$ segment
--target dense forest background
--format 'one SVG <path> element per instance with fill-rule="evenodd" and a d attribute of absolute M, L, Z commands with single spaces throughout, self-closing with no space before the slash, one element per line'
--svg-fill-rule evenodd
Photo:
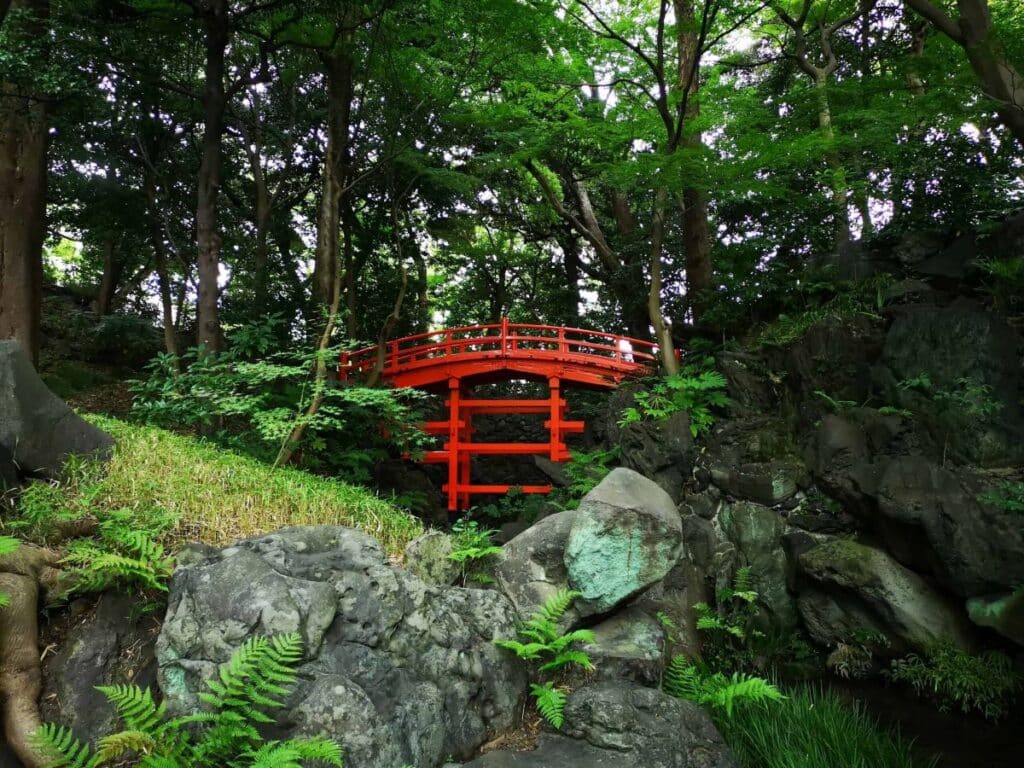
<path fill-rule="evenodd" d="M 0 10 L 0 336 L 16 336 L 38 351 L 42 284 L 59 284 L 83 299 L 97 317 L 141 316 L 163 329 L 163 347 L 173 355 L 195 346 L 223 350 L 233 330 L 260 320 L 265 348 L 318 343 L 328 323 L 327 340 L 367 340 L 500 317 L 587 326 L 657 339 L 666 351 L 698 334 L 721 341 L 832 294 L 863 248 L 921 231 L 986 233 L 1021 206 L 1024 126 L 1024 11 L 1015 0 L 630 0 L 626 2 L 528 0 L 304 2 L 4 0 Z M 1006 302 L 1020 285 L 1021 267 L 1008 256 L 984 263 Z M 125 342 L 132 329 L 114 320 L 109 334 Z"/>

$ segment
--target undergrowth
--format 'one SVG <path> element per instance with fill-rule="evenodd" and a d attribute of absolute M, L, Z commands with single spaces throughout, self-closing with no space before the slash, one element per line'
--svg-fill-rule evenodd
<path fill-rule="evenodd" d="M 207 682 L 208 690 L 199 695 L 208 710 L 169 719 L 165 703 L 157 704 L 151 692 L 132 685 L 105 686 L 97 689 L 114 705 L 125 729 L 101 738 L 95 752 L 78 740 L 68 728 L 46 724 L 34 736 L 37 748 L 48 758 L 51 768 L 95 768 L 125 764 L 129 760 L 142 768 L 296 768 L 308 765 L 342 766 L 342 749 L 336 742 L 325 738 L 294 738 L 284 742 L 264 740 L 259 728 L 274 721 L 267 711 L 280 708 L 296 678 L 295 668 L 302 658 L 302 641 L 296 633 L 270 638 L 252 637 L 220 668 L 218 677 Z"/>
<path fill-rule="evenodd" d="M 730 718 L 720 713 L 713 718 L 740 765 L 744 768 L 936 768 L 936 760 L 921 760 L 913 754 L 912 746 L 893 733 L 883 730 L 859 702 L 847 704 L 834 693 L 811 687 L 800 687 L 786 691 L 786 699 L 770 702 L 769 706 L 757 705 L 736 708 Z"/>

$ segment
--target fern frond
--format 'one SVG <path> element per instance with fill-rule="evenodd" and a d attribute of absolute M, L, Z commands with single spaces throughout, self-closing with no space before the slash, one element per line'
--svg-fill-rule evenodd
<path fill-rule="evenodd" d="M 541 653 L 548 650 L 548 645 L 545 643 L 531 643 L 525 644 L 514 641 L 495 641 L 495 645 L 502 648 L 513 651 L 518 657 L 527 660 L 534 660 L 540 658 Z"/>
<path fill-rule="evenodd" d="M 556 730 L 561 728 L 564 723 L 564 712 L 567 700 L 565 694 L 554 687 L 553 683 L 549 682 L 542 685 L 531 684 L 531 691 L 535 699 L 538 711 Z"/>
<path fill-rule="evenodd" d="M 8 536 L 4 536 L 0 535 L 0 556 L 3 556 L 11 554 L 18 549 L 19 545 L 18 539 Z"/>
<path fill-rule="evenodd" d="M 724 710 L 726 716 L 731 718 L 735 706 L 739 703 L 758 703 L 768 701 L 781 701 L 786 697 L 773 685 L 762 678 L 743 674 L 737 672 L 723 685 L 706 697 L 706 702 L 714 707 Z"/>
<path fill-rule="evenodd" d="M 570 649 L 557 654 L 553 659 L 540 667 L 540 671 L 554 671 L 570 664 L 576 664 L 589 671 L 594 669 L 593 663 L 588 655 L 582 651 Z"/>
<path fill-rule="evenodd" d="M 561 589 L 555 594 L 549 597 L 541 609 L 540 614 L 545 619 L 553 623 L 557 623 L 562 617 L 576 599 L 581 596 L 581 592 L 565 589 Z"/>
<path fill-rule="evenodd" d="M 113 686 L 102 686 L 97 688 L 116 708 L 128 731 L 139 731 L 149 733 L 156 729 L 164 718 L 166 708 L 164 704 L 157 706 L 154 701 L 150 690 L 143 690 L 134 685 L 117 685 Z"/>
<path fill-rule="evenodd" d="M 108 735 L 102 738 L 99 743 L 96 754 L 96 763 L 101 764 L 119 758 L 130 752 L 142 755 L 155 751 L 157 743 L 152 735 L 140 730 L 126 730 Z"/>
<path fill-rule="evenodd" d="M 47 723 L 41 726 L 29 739 L 36 750 L 47 762 L 48 768 L 92 768 L 99 764 L 91 755 L 89 747 L 76 738 L 71 729 Z"/>

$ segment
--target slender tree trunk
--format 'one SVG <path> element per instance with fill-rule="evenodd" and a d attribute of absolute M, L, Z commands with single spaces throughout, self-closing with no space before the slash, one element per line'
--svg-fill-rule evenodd
<path fill-rule="evenodd" d="M 228 6 L 226 0 L 211 0 L 203 17 L 206 52 L 204 73 L 205 89 L 203 95 L 204 129 L 201 160 L 198 174 L 196 219 L 198 251 L 197 255 L 198 291 L 197 314 L 197 341 L 200 347 L 215 352 L 222 348 L 222 340 L 219 316 L 219 286 L 221 237 L 218 227 L 217 213 L 219 193 L 222 182 L 222 148 L 225 113 L 227 102 L 224 80 L 226 50 L 229 38 Z"/>
<path fill-rule="evenodd" d="M 45 234 L 48 129 L 45 102 L 23 93 L 23 87 L 0 81 L 0 339 L 17 339 L 26 349 L 34 361 L 38 360 L 42 275 L 42 250 Z M 48 32 L 49 0 L 14 0 L 10 9 L 24 11 L 32 15 L 25 23 L 25 34 L 43 39 Z"/>
<path fill-rule="evenodd" d="M 691 183 L 684 187 L 682 202 L 683 226 L 683 242 L 685 258 L 687 293 L 694 321 L 699 321 L 703 315 L 708 293 L 712 287 L 713 269 L 711 253 L 711 242 L 707 198 L 703 190 Z M 686 110 L 683 116 L 684 126 L 696 120 L 700 114 L 699 95 L 699 52 L 693 0 L 674 0 L 674 8 L 677 18 L 678 77 L 678 89 L 681 94 L 686 89 Z M 703 140 L 700 132 L 683 136 L 683 148 L 700 149 Z"/>
<path fill-rule="evenodd" d="M 654 210 L 651 227 L 650 286 L 648 297 L 648 311 L 655 338 L 659 346 L 663 367 L 667 375 L 675 375 L 679 370 L 670 328 L 666 321 L 661 306 L 662 274 L 662 264 L 666 211 L 668 196 L 667 188 L 660 187 L 656 190 Z"/>
<path fill-rule="evenodd" d="M 175 356 L 175 368 L 180 371 L 180 363 L 177 359 L 178 355 L 176 332 L 167 251 L 163 236 L 163 229 L 157 203 L 155 183 L 148 171 L 144 180 L 144 187 L 147 203 L 150 238 L 155 257 L 155 270 L 157 274 L 161 304 L 163 333 L 166 353 Z"/>
<path fill-rule="evenodd" d="M 113 236 L 107 236 L 103 241 L 104 265 L 101 281 L 97 291 L 97 296 L 95 306 L 95 312 L 98 317 L 103 317 L 110 312 L 113 299 L 116 293 L 123 265 L 117 254 Z"/>
<path fill-rule="evenodd" d="M 559 238 L 559 244 L 563 253 L 563 265 L 567 287 L 565 312 L 568 319 L 575 325 L 579 325 L 580 318 L 579 309 L 579 286 L 581 274 L 581 259 L 578 238 L 571 232 L 567 232 Z"/>
<path fill-rule="evenodd" d="M 353 89 L 354 66 L 347 41 L 343 41 L 338 52 L 323 54 L 322 58 L 327 78 L 328 107 L 327 128 L 328 135 L 324 174 L 324 187 L 319 214 L 317 247 L 312 278 L 314 306 L 325 307 L 331 305 L 333 290 L 339 271 L 339 234 L 342 196 L 347 177 L 349 130 Z"/>
<path fill-rule="evenodd" d="M 831 194 L 834 213 L 834 229 L 837 244 L 848 242 L 850 238 L 850 223 L 848 207 L 848 188 L 845 171 L 835 145 L 835 136 L 832 124 L 831 108 L 828 96 L 826 77 L 817 77 L 814 82 L 815 94 L 817 99 L 819 128 L 827 145 L 825 156 L 829 171 Z"/>

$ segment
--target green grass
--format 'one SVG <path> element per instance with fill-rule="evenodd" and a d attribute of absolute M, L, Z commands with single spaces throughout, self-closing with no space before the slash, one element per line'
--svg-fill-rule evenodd
<path fill-rule="evenodd" d="M 160 536 L 172 548 L 185 541 L 200 541 L 217 546 L 291 525 L 337 524 L 359 529 L 378 539 L 390 554 L 399 555 L 408 541 L 423 533 L 422 524 L 415 517 L 380 498 L 367 489 L 293 469 L 272 470 L 267 464 L 217 448 L 197 438 L 175 434 L 156 427 L 140 426 L 103 416 L 91 415 L 86 418 L 115 437 L 118 445 L 104 473 L 96 464 L 71 462 L 68 481 L 60 484 L 33 483 L 23 496 L 20 504 L 22 519 L 44 521 L 56 514 L 74 518 L 90 512 L 102 519 L 111 513 L 129 511 L 138 528 Z M 30 529 L 26 533 L 46 538 Z"/>
<path fill-rule="evenodd" d="M 811 687 L 802 687 L 786 691 L 787 698 L 783 701 L 737 708 L 731 718 L 717 717 L 717 725 L 743 768 L 935 768 L 935 760 L 919 760 L 913 755 L 910 745 L 895 734 L 886 731 L 859 705 L 847 704 L 834 693 Z"/>

